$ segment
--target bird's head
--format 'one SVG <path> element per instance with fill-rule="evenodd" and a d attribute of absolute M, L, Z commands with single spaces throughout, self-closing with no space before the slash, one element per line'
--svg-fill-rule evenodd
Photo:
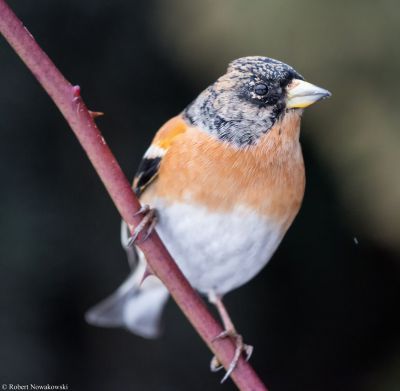
<path fill-rule="evenodd" d="M 295 110 L 301 115 L 302 110 L 321 99 L 326 98 L 331 95 L 328 91 L 305 81 L 303 77 L 290 66 L 282 62 L 267 57 L 253 56 L 236 59 L 230 63 L 226 73 L 204 91 L 199 96 L 192 104 L 187 107 L 184 113 L 187 119 L 193 124 L 203 129 L 225 141 L 231 142 L 240 147 L 255 144 L 261 135 L 265 133 L 288 112 Z"/>

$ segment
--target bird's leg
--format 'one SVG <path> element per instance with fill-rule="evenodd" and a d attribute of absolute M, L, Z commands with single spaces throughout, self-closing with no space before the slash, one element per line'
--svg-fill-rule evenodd
<path fill-rule="evenodd" d="M 145 241 L 150 235 L 153 231 L 157 223 L 157 219 L 156 210 L 152 208 L 148 205 L 143 205 L 138 212 L 135 213 L 135 216 L 140 214 L 144 215 L 141 221 L 135 229 L 132 234 L 129 238 L 126 244 L 127 248 L 131 246 L 137 242 L 138 237 L 143 231 L 147 226 L 146 232 L 144 236 L 141 240 L 141 242 Z"/>
<path fill-rule="evenodd" d="M 226 309 L 222 301 L 222 298 L 214 292 L 210 292 L 208 296 L 209 302 L 215 305 L 222 321 L 224 326 L 225 330 L 215 337 L 212 341 L 213 342 L 217 340 L 229 337 L 233 339 L 236 347 L 234 355 L 225 375 L 221 381 L 222 383 L 228 378 L 235 368 L 242 353 L 244 352 L 246 355 L 246 360 L 249 360 L 253 351 L 253 346 L 244 344 L 242 336 L 238 334 Z M 219 363 L 217 358 L 214 356 L 211 361 L 210 366 L 211 371 L 216 372 L 224 367 Z"/>

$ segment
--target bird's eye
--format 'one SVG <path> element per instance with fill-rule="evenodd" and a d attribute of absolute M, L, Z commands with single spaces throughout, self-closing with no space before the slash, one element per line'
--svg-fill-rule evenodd
<path fill-rule="evenodd" d="M 268 88 L 265 83 L 260 83 L 256 85 L 255 84 L 254 90 L 255 94 L 259 95 L 260 96 L 266 95 L 268 92 Z"/>

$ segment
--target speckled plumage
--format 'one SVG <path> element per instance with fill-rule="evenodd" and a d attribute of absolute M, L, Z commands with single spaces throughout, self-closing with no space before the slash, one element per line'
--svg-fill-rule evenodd
<path fill-rule="evenodd" d="M 285 110 L 285 88 L 294 78 L 302 80 L 304 78 L 287 64 L 265 57 L 244 57 L 230 63 L 226 73 L 199 95 L 183 112 L 183 116 L 191 125 L 204 130 L 224 141 L 230 142 L 239 147 L 254 145 L 260 137 L 270 129 Z M 258 83 L 265 83 L 269 90 L 267 96 L 259 97 L 253 91 L 253 87 Z"/>

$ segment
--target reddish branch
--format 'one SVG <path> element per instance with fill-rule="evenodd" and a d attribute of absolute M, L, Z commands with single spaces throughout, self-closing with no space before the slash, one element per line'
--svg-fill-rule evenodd
<path fill-rule="evenodd" d="M 137 225 L 141 218 L 134 213 L 139 209 L 139 203 L 132 190 L 120 167 L 93 120 L 99 114 L 88 111 L 80 95 L 80 88 L 69 83 L 39 46 L 29 32 L 9 7 L 4 0 L 0 0 L 0 31 L 33 74 L 52 99 L 72 129 L 105 186 L 121 216 L 129 225 L 131 229 Z M 155 232 L 150 238 L 139 246 L 145 255 L 151 268 L 163 282 L 181 309 L 202 338 L 219 360 L 227 368 L 234 354 L 234 346 L 231 340 L 219 340 L 212 343 L 212 339 L 222 331 L 221 327 L 210 314 L 199 296 L 192 288 L 173 260 Z M 232 378 L 240 390 L 247 391 L 266 391 L 266 388 L 248 363 L 241 359 L 237 367 L 232 374 Z"/>

